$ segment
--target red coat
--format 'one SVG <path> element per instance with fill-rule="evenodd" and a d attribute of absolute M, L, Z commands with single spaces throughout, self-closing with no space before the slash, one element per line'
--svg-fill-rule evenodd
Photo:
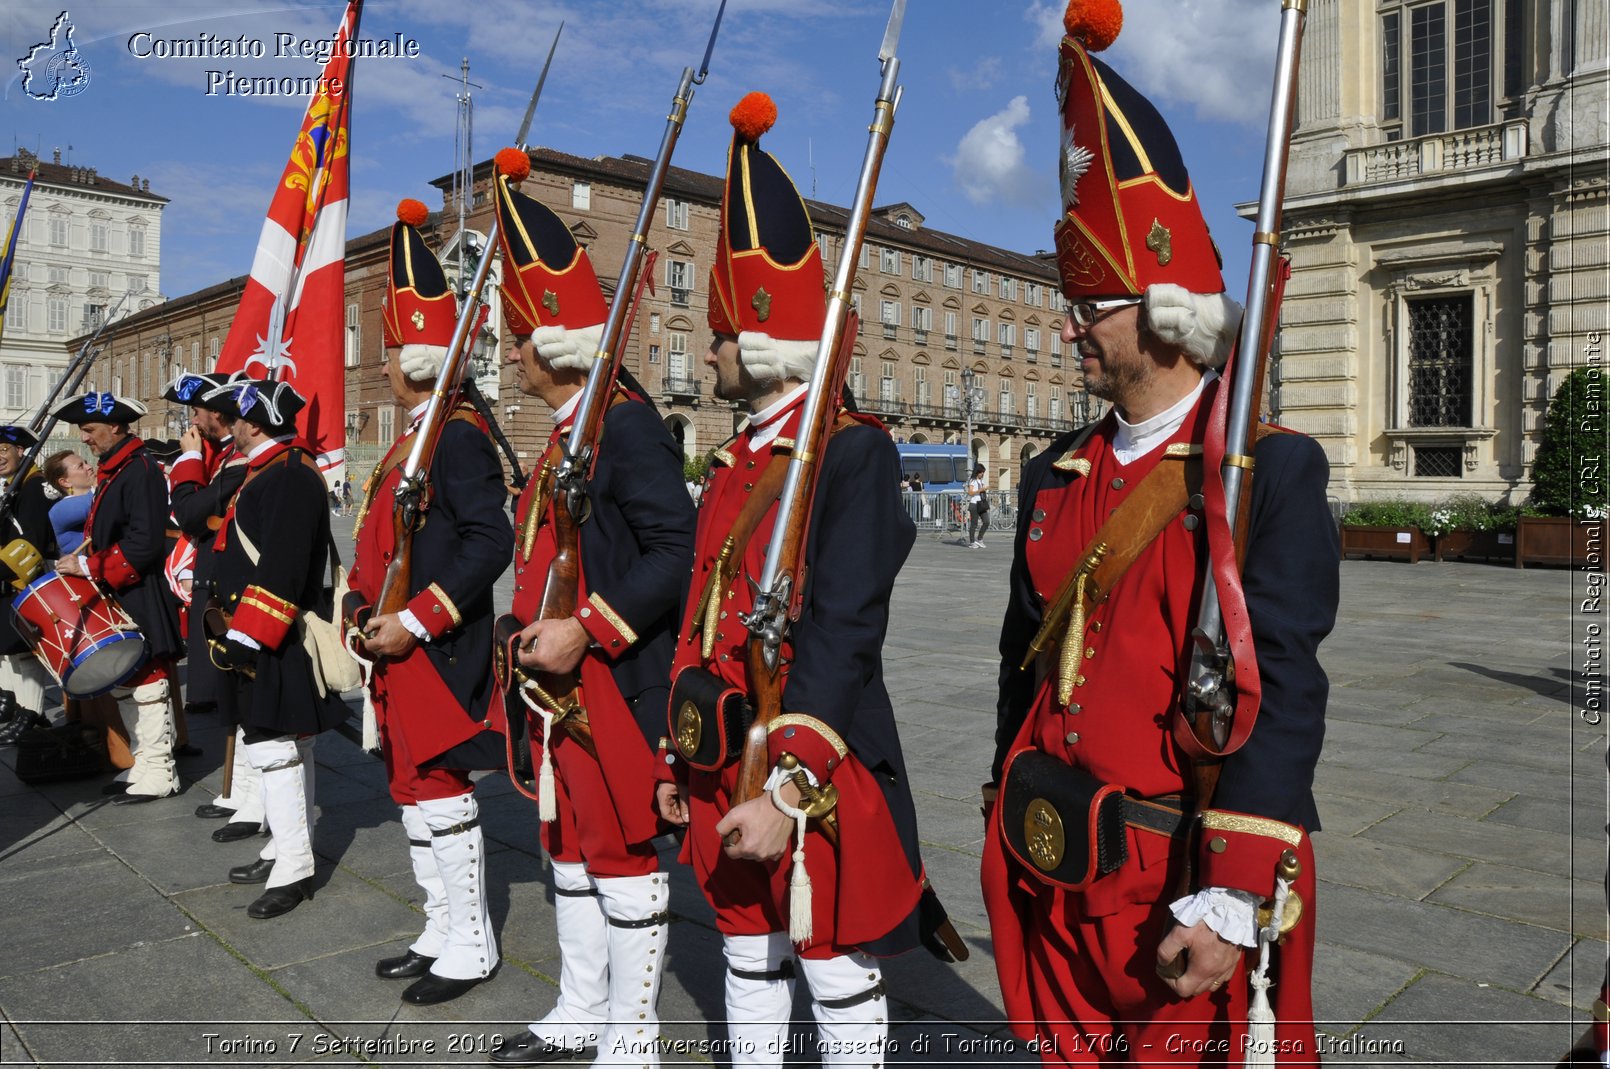
<path fill-rule="evenodd" d="M 430 468 L 428 508 L 412 542 L 413 564 L 407 607 L 433 637 L 400 660 L 380 660 L 371 684 L 379 721 L 404 763 L 418 766 L 437 759 L 448 768 L 491 768 L 502 745 L 478 738 L 490 729 L 492 586 L 509 562 L 513 541 L 507 513 L 502 469 L 483 422 L 465 405 L 444 427 Z M 354 561 L 348 584 L 371 605 L 377 600 L 396 545 L 392 505 L 413 432 L 398 439 L 371 478 L 355 537 Z M 448 753 L 475 740 L 475 753 L 456 757 Z"/>
<path fill-rule="evenodd" d="M 808 575 L 801 613 L 784 648 L 783 720 L 770 733 L 771 760 L 790 751 L 822 782 L 838 786 L 838 852 L 812 827 L 806 838 L 807 865 L 813 886 L 813 941 L 801 953 L 818 958 L 858 948 L 881 954 L 910 948 L 923 869 L 916 853 L 915 819 L 892 713 L 881 678 L 881 650 L 893 581 L 916 536 L 898 497 L 899 464 L 892 442 L 874 420 L 835 434 L 824 453 L 807 552 Z M 752 589 L 744 577 L 760 576 L 777 508 L 774 504 L 745 547 L 743 571 L 724 596 L 712 652 L 706 658 L 691 627 L 705 585 L 741 507 L 770 464 L 786 464 L 802 406 L 798 402 L 778 417 L 785 421 L 779 439 L 755 450 L 746 434 L 718 452 L 701 502 L 693 571 L 672 674 L 699 664 L 746 692 L 745 649 L 749 634 L 738 618 L 753 607 Z M 767 864 L 729 859 L 713 828 L 730 807 L 739 769 L 736 760 L 719 772 L 695 771 L 679 760 L 676 773 L 687 778 L 693 816 L 682 853 L 717 912 L 718 928 L 730 935 L 785 930 L 789 856 Z"/>
<path fill-rule="evenodd" d="M 1110 449 L 1117 422 L 1110 416 L 1077 448 L 1065 437 L 1024 474 L 1009 612 L 1002 636 L 1002 694 L 995 775 L 1011 752 L 1032 747 L 1144 798 L 1188 792 L 1188 771 L 1171 736 L 1189 651 L 1206 529 L 1201 509 L 1190 507 L 1170 521 L 1087 618 L 1083 656 L 1067 707 L 1056 699 L 1055 649 L 1023 673 L 1017 669 L 1043 611 L 1109 514 L 1160 464 L 1178 463 L 1162 445 L 1127 466 Z M 1315 907 L 1312 853 L 1304 830 L 1314 830 L 1311 780 L 1322 736 L 1325 682 L 1314 652 L 1335 618 L 1336 540 L 1324 499 L 1325 468 L 1316 445 L 1298 435 L 1277 434 L 1259 444 L 1252 502 L 1252 538 L 1243 579 L 1264 683 L 1263 709 L 1248 745 L 1227 763 L 1195 864 L 1196 885 L 1244 889 L 1271 898 L 1279 855 L 1291 847 L 1304 864 L 1297 887 L 1308 915 L 1277 951 L 1276 1014 L 1283 1039 L 1313 1035 L 1309 987 Z M 1022 1023 L 1019 1034 L 1059 1037 L 1062 1055 L 1122 1019 L 1132 1041 L 1149 1025 L 1177 1032 L 1188 1021 L 1226 1015 L 1245 1024 L 1246 982 L 1239 974 L 1220 995 L 1181 1002 L 1151 975 L 1152 953 L 1169 925 L 1168 910 L 1183 857 L 1174 839 L 1129 827 L 1129 861 L 1079 893 L 1044 884 L 1005 853 L 999 819 L 990 820 L 982 877 L 1008 1018 Z M 1169 444 L 1183 447 L 1200 441 L 1215 388 L 1210 385 Z M 1128 945 L 1095 945 L 1127 935 Z M 1071 1018 L 1079 1023 L 1071 1032 L 1057 1025 Z"/>

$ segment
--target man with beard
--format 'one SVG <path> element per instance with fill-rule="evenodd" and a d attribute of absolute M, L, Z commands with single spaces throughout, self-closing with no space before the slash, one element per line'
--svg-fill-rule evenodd
<path fill-rule="evenodd" d="M 116 691 L 134 760 L 126 782 L 113 783 L 108 789 L 117 805 L 148 803 L 177 792 L 178 782 L 174 768 L 175 724 L 171 695 L 177 681 L 174 659 L 183 648 L 173 602 L 166 592 L 162 573 L 169 508 L 166 481 L 160 465 L 147 454 L 142 440 L 131 433 L 132 424 L 147 413 L 142 402 L 95 391 L 67 402 L 54 413 L 60 420 L 80 426 L 80 439 L 97 456 L 97 488 L 85 530 L 88 542 L 76 555 L 59 558 L 56 572 L 90 578 L 110 589 L 145 637 L 149 660 Z"/>
<path fill-rule="evenodd" d="M 1315 874 L 1309 834 L 1319 828 L 1311 784 L 1321 745 L 1327 686 L 1316 649 L 1335 621 L 1339 549 L 1326 501 L 1327 463 L 1316 442 L 1269 426 L 1242 467 L 1255 470 L 1242 584 L 1250 635 L 1263 697 L 1244 743 L 1219 765 L 1216 791 L 1198 798 L 1194 762 L 1212 762 L 1183 721 L 1184 683 L 1217 490 L 1202 456 L 1242 310 L 1227 295 L 1214 248 L 1174 139 L 1155 107 L 1091 54 L 1118 32 L 1114 3 L 1070 3 L 1057 85 L 1063 120 L 1062 190 L 1066 214 L 1055 230 L 1059 269 L 1069 306 L 1061 337 L 1075 347 L 1087 391 L 1114 404 L 1105 420 L 1062 436 L 1024 469 L 1001 657 L 996 756 L 988 788 L 983 885 L 1007 1016 L 1019 1037 L 1037 1039 L 1045 1062 L 1144 1059 L 1196 1064 L 1207 1050 L 1245 1054 L 1252 986 L 1273 984 L 1279 1059 L 1314 1060 L 1310 982 Z M 1274 958 L 1274 977 L 1256 975 L 1260 905 L 1275 901 L 1289 927 Z"/>
<path fill-rule="evenodd" d="M 659 1064 L 656 1004 L 669 927 L 669 880 L 661 871 L 652 838 L 662 829 L 655 814 L 656 745 L 663 733 L 677 605 L 691 561 L 695 511 L 681 483 L 682 455 L 652 406 L 624 371 L 613 396 L 599 399 L 607 409 L 587 490 L 588 516 L 578 533 L 578 583 L 572 615 L 541 620 L 551 566 L 562 550 L 554 527 L 565 504 L 555 498 L 553 481 L 603 330 L 607 307 L 588 256 L 552 209 L 515 188 L 530 169 L 525 152 L 508 148 L 497 154 L 497 203 L 504 254 L 503 305 L 513 339 L 506 359 L 516 367 L 522 393 L 542 399 L 556 423 L 537 471 L 521 496 L 516 521 L 514 615 L 520 623 L 518 661 L 551 687 L 577 685 L 576 699 L 583 711 L 557 720 L 539 697 L 530 711 L 522 698 L 511 694 L 507 709 L 531 743 L 543 843 L 553 863 L 557 932 L 562 959 L 558 1000 L 552 1011 L 491 1053 L 495 1064 L 531 1064 L 597 1050 L 599 1064 Z"/>
<path fill-rule="evenodd" d="M 869 1064 L 887 1037 L 889 1013 L 879 959 L 917 946 L 923 874 L 917 847 L 915 812 L 880 662 L 892 586 L 916 536 L 900 497 L 898 451 L 878 421 L 842 410 L 825 445 L 806 549 L 807 577 L 783 657 L 788 664 L 780 715 L 770 725 L 768 763 L 774 770 L 786 755 L 839 798 L 836 847 L 815 823 L 794 843 L 797 825 L 766 795 L 737 803 L 739 708 L 750 691 L 742 617 L 754 604 L 750 577 L 761 574 L 827 311 L 821 256 L 804 203 L 780 165 L 756 143 L 777 115 L 770 97 L 752 92 L 736 106 L 709 309 L 717 398 L 745 403 L 751 414 L 734 439 L 717 450 L 699 514 L 694 566 L 676 651 L 669 728 L 677 758 L 659 789 L 662 816 L 688 827 L 683 853 L 715 912 L 727 959 L 726 1004 L 734 1065 L 782 1065 L 797 967 L 809 985 L 826 1065 Z M 773 771 L 777 799 L 797 809 L 802 798 L 792 777 Z M 809 907 L 790 889 L 810 884 Z"/>

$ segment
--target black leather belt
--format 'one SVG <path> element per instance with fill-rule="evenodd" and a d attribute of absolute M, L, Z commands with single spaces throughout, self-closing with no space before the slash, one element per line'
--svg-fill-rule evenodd
<path fill-rule="evenodd" d="M 1144 799 L 1123 795 L 1118 804 L 1124 824 L 1169 837 L 1183 834 L 1189 819 L 1183 811 L 1183 798 L 1178 795 L 1170 795 L 1149 799 Z"/>

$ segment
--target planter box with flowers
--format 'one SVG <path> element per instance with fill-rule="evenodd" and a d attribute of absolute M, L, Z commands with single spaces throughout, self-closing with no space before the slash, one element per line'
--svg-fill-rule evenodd
<path fill-rule="evenodd" d="M 1603 556 L 1605 519 L 1601 516 L 1549 516 L 1529 515 L 1520 517 L 1516 534 L 1513 566 L 1521 568 L 1528 564 L 1539 564 L 1583 567 L 1590 563 L 1590 556 L 1596 555 L 1602 562 Z"/>
<path fill-rule="evenodd" d="M 1426 505 L 1412 502 L 1391 500 L 1359 503 L 1350 506 L 1342 517 L 1341 546 L 1343 560 L 1355 554 L 1364 558 L 1396 559 L 1417 563 L 1420 557 L 1431 552 L 1431 543 L 1423 530 L 1430 513 Z"/>
<path fill-rule="evenodd" d="M 1434 539 L 1435 560 L 1482 560 L 1510 563 L 1515 559 L 1517 510 L 1512 507 L 1488 503 L 1475 494 L 1461 494 L 1445 499 L 1431 510 L 1425 531 Z"/>

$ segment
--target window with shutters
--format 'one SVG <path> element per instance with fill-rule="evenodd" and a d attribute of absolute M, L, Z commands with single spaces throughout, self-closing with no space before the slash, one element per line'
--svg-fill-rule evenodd
<path fill-rule="evenodd" d="M 358 303 L 350 303 L 346 305 L 345 318 L 345 330 L 344 365 L 349 368 L 358 367 L 361 361 L 361 336 L 360 309 Z"/>

